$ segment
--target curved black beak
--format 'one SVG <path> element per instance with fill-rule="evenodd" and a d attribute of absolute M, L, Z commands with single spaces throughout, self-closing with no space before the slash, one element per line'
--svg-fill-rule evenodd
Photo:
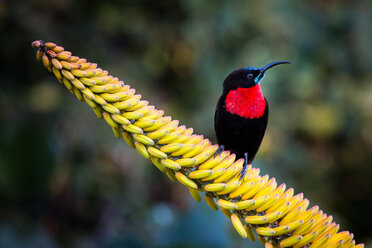
<path fill-rule="evenodd" d="M 260 69 L 261 73 L 265 73 L 265 71 L 277 65 L 282 64 L 289 64 L 292 62 L 284 61 L 276 61 L 278 62 L 273 62 L 265 66 Z"/>

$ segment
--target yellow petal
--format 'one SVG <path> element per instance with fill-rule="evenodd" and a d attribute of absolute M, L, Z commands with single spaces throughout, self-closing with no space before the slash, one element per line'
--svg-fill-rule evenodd
<path fill-rule="evenodd" d="M 112 114 L 120 114 L 120 113 L 119 109 L 115 108 L 114 106 L 110 104 L 105 104 L 107 105 L 102 106 L 103 109 L 108 112 Z"/>
<path fill-rule="evenodd" d="M 313 232 L 308 234 L 304 236 L 303 237 L 293 248 L 299 248 L 304 246 L 308 244 L 317 236 L 317 232 L 315 231 Z"/>
<path fill-rule="evenodd" d="M 225 183 L 210 183 L 212 184 L 207 184 L 204 186 L 204 190 L 210 192 L 214 192 L 222 190 L 227 187 Z"/>
<path fill-rule="evenodd" d="M 268 236 L 267 237 L 271 236 L 275 236 L 276 234 L 274 229 L 270 228 L 262 227 L 258 227 L 256 230 L 257 234 L 264 236 Z"/>
<path fill-rule="evenodd" d="M 131 134 L 127 132 L 123 132 L 122 134 L 123 138 L 130 147 L 135 148 L 135 146 L 133 138 Z"/>
<path fill-rule="evenodd" d="M 206 177 L 212 174 L 212 170 L 198 170 L 190 172 L 189 177 L 194 179 L 198 179 Z"/>
<path fill-rule="evenodd" d="M 148 146 L 148 151 L 152 156 L 162 159 L 166 159 L 168 157 L 167 154 L 166 154 L 163 152 L 155 148 L 150 146 L 149 148 Z"/>
<path fill-rule="evenodd" d="M 171 153 L 176 151 L 182 148 L 183 146 L 183 144 L 179 143 L 170 143 L 172 144 L 165 145 L 160 148 L 161 151 L 165 153 Z"/>
<path fill-rule="evenodd" d="M 218 210 L 218 206 L 215 202 L 213 198 L 207 194 L 205 194 L 205 200 L 209 206 L 213 209 L 217 211 Z"/>
<path fill-rule="evenodd" d="M 237 209 L 237 205 L 233 202 L 227 201 L 222 199 L 218 199 L 217 204 L 222 208 L 233 210 L 236 210 Z"/>
<path fill-rule="evenodd" d="M 231 220 L 233 225 L 236 230 L 244 239 L 247 238 L 247 232 L 242 223 L 240 220 L 240 219 L 236 214 L 232 214 L 231 216 Z"/>
<path fill-rule="evenodd" d="M 145 145 L 150 146 L 154 145 L 154 141 L 150 138 L 142 134 L 134 134 L 133 137 L 136 141 L 140 142 Z M 155 148 L 151 147 L 152 150 L 156 150 L 165 155 L 165 157 L 161 157 L 161 158 L 165 158 L 167 157 L 166 155 Z M 154 151 L 152 151 L 156 154 L 160 154 L 158 153 Z M 152 154 L 151 154 L 151 155 L 155 156 Z"/>
<path fill-rule="evenodd" d="M 251 227 L 249 226 L 251 225 L 245 224 L 244 226 L 247 232 L 247 236 L 253 243 L 255 240 L 255 236 L 254 232 L 253 232 Z"/>
<path fill-rule="evenodd" d="M 230 181 L 225 185 L 227 185 L 225 189 L 218 192 L 216 193 L 219 195 L 227 194 L 231 192 L 236 189 L 236 188 L 240 186 L 241 182 L 242 181 L 235 180 L 234 181 Z M 210 169 L 209 171 L 211 171 Z"/>
<path fill-rule="evenodd" d="M 150 155 L 147 150 L 145 146 L 141 143 L 137 141 L 135 141 L 135 146 L 136 148 L 141 154 L 142 155 L 146 158 L 148 158 L 146 159 L 150 158 Z"/>
<path fill-rule="evenodd" d="M 162 173 L 166 172 L 167 168 L 161 164 L 160 159 L 155 157 L 151 157 L 151 160 L 156 167 L 162 172 L 164 172 Z"/>
<path fill-rule="evenodd" d="M 111 117 L 114 121 L 121 125 L 129 125 L 130 123 L 130 121 L 121 115 L 119 114 L 112 114 Z"/>
<path fill-rule="evenodd" d="M 198 188 L 197 184 L 186 176 L 180 172 L 176 172 L 175 175 L 178 180 L 179 181 L 186 186 L 193 189 L 197 190 Z"/>
<path fill-rule="evenodd" d="M 280 244 L 281 247 L 286 247 L 293 246 L 301 241 L 302 237 L 301 235 L 294 235 L 296 236 L 292 236 L 281 241 Z"/>
<path fill-rule="evenodd" d="M 182 167 L 186 167 L 193 166 L 196 162 L 197 161 L 193 158 L 180 158 L 182 159 L 177 159 L 176 162 L 179 163 Z"/>
<path fill-rule="evenodd" d="M 131 124 L 127 125 L 122 125 L 123 129 L 127 131 L 128 132 L 135 134 L 143 134 L 143 130 L 140 128 Z"/>
<path fill-rule="evenodd" d="M 161 164 L 168 168 L 173 170 L 177 170 L 181 169 L 181 166 L 179 164 L 172 160 L 167 158 L 168 159 L 161 160 Z"/>
<path fill-rule="evenodd" d="M 202 201 L 201 200 L 201 196 L 199 191 L 197 190 L 195 190 L 189 187 L 189 190 L 192 197 L 198 202 Z"/>

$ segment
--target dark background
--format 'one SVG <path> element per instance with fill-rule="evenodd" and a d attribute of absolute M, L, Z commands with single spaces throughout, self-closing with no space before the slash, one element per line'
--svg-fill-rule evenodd
<path fill-rule="evenodd" d="M 78 102 L 35 58 L 35 51 L 29 45 L 36 39 L 54 42 L 100 66 L 129 84 L 159 109 L 214 141 L 213 119 L 215 104 L 221 92 L 223 79 L 234 69 L 247 66 L 262 66 L 276 60 L 290 60 L 292 65 L 279 66 L 269 71 L 262 83 L 263 93 L 269 100 L 271 113 L 267 133 L 254 165 L 289 187 L 294 187 L 296 193 L 303 192 L 313 205 L 318 205 L 341 225 L 341 229 L 353 232 L 358 243 L 363 242 L 371 248 L 372 170 L 372 54 L 371 3 L 367 1 L 316 0 L 312 1 L 199 1 L 195 0 L 129 1 L 18 0 L 0 2 L 0 247 L 234 247 L 251 246 L 251 242 L 240 238 L 222 213 L 209 209 L 205 202 L 195 203 L 183 185 L 172 182 L 121 140 L 116 140 L 108 125 L 98 119 L 87 105 Z"/>

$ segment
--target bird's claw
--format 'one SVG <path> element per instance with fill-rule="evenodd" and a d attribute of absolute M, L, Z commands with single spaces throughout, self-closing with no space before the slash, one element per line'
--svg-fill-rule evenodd
<path fill-rule="evenodd" d="M 244 177 L 247 169 L 248 168 L 244 165 L 242 170 L 240 171 L 239 176 L 239 181 L 241 181 Z"/>
<path fill-rule="evenodd" d="M 224 150 L 224 145 L 220 145 L 214 155 L 214 158 L 219 155 L 221 155 Z"/>
<path fill-rule="evenodd" d="M 243 167 L 239 174 L 239 180 L 242 180 L 244 177 L 246 173 L 248 164 L 248 154 L 247 151 L 244 155 L 244 162 Z"/>

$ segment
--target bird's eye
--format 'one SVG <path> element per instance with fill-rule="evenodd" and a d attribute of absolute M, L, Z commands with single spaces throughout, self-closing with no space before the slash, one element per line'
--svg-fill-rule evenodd
<path fill-rule="evenodd" d="M 252 73 L 248 73 L 250 74 L 247 74 L 247 77 L 248 79 L 252 79 L 253 78 L 253 74 Z"/>

